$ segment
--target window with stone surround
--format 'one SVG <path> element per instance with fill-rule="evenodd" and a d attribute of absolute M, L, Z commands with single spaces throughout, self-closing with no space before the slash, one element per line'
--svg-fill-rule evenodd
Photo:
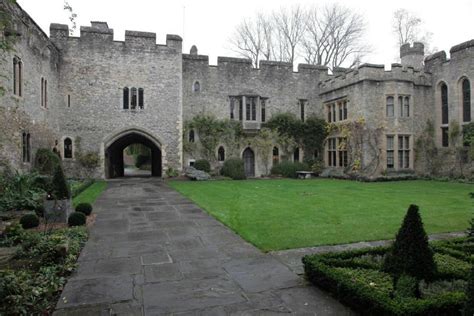
<path fill-rule="evenodd" d="M 23 82 L 22 84 L 23 76 L 23 65 L 22 60 L 18 57 L 16 55 L 13 59 L 13 94 L 21 97 L 23 93 L 22 88 Z"/>
<path fill-rule="evenodd" d="M 347 101 L 345 100 L 337 103 L 338 107 L 339 116 L 339 120 L 346 120 L 347 118 Z"/>
<path fill-rule="evenodd" d="M 295 162 L 299 162 L 300 160 L 300 148 L 299 147 L 295 148 L 295 149 L 293 153 L 293 161 Z"/>
<path fill-rule="evenodd" d="M 406 169 L 410 168 L 410 136 L 402 135 L 398 137 L 398 168 L 401 169 Z"/>
<path fill-rule="evenodd" d="M 300 113 L 300 117 L 301 121 L 305 122 L 305 105 L 307 101 L 308 100 L 302 99 L 299 100 Z"/>
<path fill-rule="evenodd" d="M 339 159 L 339 167 L 347 167 L 348 165 L 348 158 L 347 143 L 347 139 L 345 138 L 338 138 L 338 144 L 337 148 Z"/>
<path fill-rule="evenodd" d="M 394 97 L 392 96 L 387 96 L 386 99 L 386 117 L 394 117 Z"/>
<path fill-rule="evenodd" d="M 275 164 L 279 163 L 279 148 L 275 146 L 274 148 L 273 146 L 272 155 L 272 159 L 273 165 L 277 165 Z"/>
<path fill-rule="evenodd" d="M 31 137 L 29 132 L 23 132 L 22 135 L 22 161 L 25 163 L 29 163 L 31 159 Z"/>
<path fill-rule="evenodd" d="M 190 130 L 189 132 L 189 136 L 188 139 L 190 143 L 194 143 L 195 141 L 195 134 L 194 130 Z"/>
<path fill-rule="evenodd" d="M 247 97 L 245 98 L 246 106 L 246 120 L 249 121 L 255 121 L 257 120 L 256 116 L 257 110 L 257 98 L 255 97 Z"/>
<path fill-rule="evenodd" d="M 266 122 L 266 104 L 267 98 L 262 98 L 260 99 L 261 113 L 261 122 Z"/>
<path fill-rule="evenodd" d="M 448 88 L 446 84 L 442 83 L 440 87 L 441 93 L 441 124 L 449 124 L 449 116 L 448 97 Z"/>
<path fill-rule="evenodd" d="M 47 94 L 48 91 L 47 86 L 47 80 L 42 77 L 41 80 L 41 94 L 40 92 L 41 100 L 41 107 L 43 108 L 47 108 L 47 103 L 48 99 Z"/>
<path fill-rule="evenodd" d="M 123 90 L 123 109 L 126 110 L 130 109 L 134 110 L 139 109 L 141 110 L 144 109 L 144 89 L 142 88 L 138 88 L 138 89 L 134 87 L 130 88 L 128 87 L 124 87 Z"/>
<path fill-rule="evenodd" d="M 471 120 L 471 92 L 470 81 L 467 79 L 463 79 L 462 84 L 462 104 L 463 122 L 470 122 Z"/>
<path fill-rule="evenodd" d="M 398 99 L 399 109 L 400 117 L 410 117 L 410 96 L 399 96 Z"/>
<path fill-rule="evenodd" d="M 337 101 L 333 103 L 326 104 L 327 120 L 328 123 L 340 121 L 347 120 L 348 116 L 348 102 L 346 99 L 342 99 Z"/>
<path fill-rule="evenodd" d="M 387 167 L 388 169 L 392 169 L 395 167 L 394 156 L 394 136 L 392 135 L 387 135 L 386 140 L 386 151 Z"/>
<path fill-rule="evenodd" d="M 328 138 L 328 166 L 335 167 L 337 166 L 336 161 L 337 158 L 336 157 L 337 153 L 336 148 L 337 150 L 336 139 L 337 138 Z"/>
<path fill-rule="evenodd" d="M 225 150 L 223 146 L 220 146 L 218 149 L 218 156 L 217 154 L 218 161 L 222 162 L 225 161 Z"/>
<path fill-rule="evenodd" d="M 66 159 L 72 159 L 73 157 L 73 146 L 71 138 L 67 137 L 64 139 L 63 146 L 63 151 L 64 149 L 63 157 Z"/>
<path fill-rule="evenodd" d="M 194 92 L 200 92 L 201 90 L 200 82 L 199 81 L 195 81 L 193 85 L 192 90 Z"/>
<path fill-rule="evenodd" d="M 442 147 L 449 147 L 449 128 L 447 127 L 442 127 L 441 129 Z"/>

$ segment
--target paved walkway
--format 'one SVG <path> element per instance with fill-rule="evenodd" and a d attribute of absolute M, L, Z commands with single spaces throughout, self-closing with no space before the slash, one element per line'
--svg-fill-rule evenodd
<path fill-rule="evenodd" d="M 56 315 L 164 315 L 168 314 L 191 315 L 241 315 L 293 313 L 308 315 L 350 315 L 350 311 L 326 294 L 314 287 L 306 285 L 305 281 L 272 255 L 264 254 L 204 212 L 190 201 L 158 180 L 150 179 L 127 179 L 110 182 L 108 188 L 95 205 L 96 223 L 92 228 L 89 239 L 79 258 L 79 267 L 67 284 L 58 302 Z"/>

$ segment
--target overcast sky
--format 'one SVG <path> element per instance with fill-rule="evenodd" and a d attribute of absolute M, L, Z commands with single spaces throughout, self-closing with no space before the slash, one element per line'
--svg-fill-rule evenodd
<path fill-rule="evenodd" d="M 308 0 L 241 0 L 237 1 L 211 0 L 175 0 L 171 1 L 155 0 L 68 0 L 78 17 L 77 22 L 78 26 L 75 36 L 79 36 L 79 25 L 90 25 L 90 21 L 105 21 L 114 31 L 115 40 L 123 40 L 125 30 L 147 31 L 157 33 L 157 42 L 164 45 L 166 34 L 178 34 L 184 38 L 183 52 L 187 53 L 193 44 L 197 46 L 200 54 L 209 55 L 211 64 L 215 64 L 218 56 L 235 56 L 228 43 L 235 26 L 245 17 L 254 16 L 256 12 L 270 12 L 282 6 L 298 3 L 309 6 L 315 4 L 322 5 L 329 2 L 337 2 L 351 8 L 365 16 L 367 23 L 366 41 L 372 48 L 371 53 L 364 58 L 364 62 L 376 63 L 388 65 L 393 62 L 398 54 L 396 46 L 396 39 L 391 30 L 393 12 L 399 8 L 404 8 L 417 14 L 424 22 L 424 28 L 433 34 L 431 46 L 449 52 L 449 47 L 474 38 L 474 0 L 453 0 L 449 1 L 429 0 L 403 0 L 389 1 L 377 0 L 373 1 L 365 0 L 312 1 Z M 49 23 L 60 23 L 69 24 L 68 13 L 63 10 L 63 0 L 16 0 L 49 35 Z"/>

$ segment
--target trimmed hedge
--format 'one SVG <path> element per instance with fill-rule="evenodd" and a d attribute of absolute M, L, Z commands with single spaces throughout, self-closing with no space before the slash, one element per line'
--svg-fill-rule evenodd
<path fill-rule="evenodd" d="M 209 161 L 208 161 L 204 159 L 198 159 L 200 160 L 196 160 L 194 166 L 195 169 L 203 171 L 207 173 L 209 173 L 211 169 Z"/>
<path fill-rule="evenodd" d="M 85 190 L 95 182 L 95 180 L 93 179 L 87 179 L 85 180 L 79 184 L 71 187 L 71 195 L 73 198 L 77 196 Z"/>
<path fill-rule="evenodd" d="M 36 151 L 34 163 L 34 170 L 43 175 L 53 175 L 57 167 L 61 165 L 61 161 L 58 155 L 53 152 L 51 149 L 41 148 Z"/>
<path fill-rule="evenodd" d="M 271 172 L 271 174 L 275 175 L 279 175 L 288 178 L 297 178 L 297 171 L 308 171 L 310 170 L 309 166 L 305 163 L 298 162 L 284 161 L 279 163 L 272 167 Z"/>
<path fill-rule="evenodd" d="M 75 210 L 76 212 L 80 212 L 86 215 L 87 216 L 91 214 L 93 209 L 92 205 L 89 203 L 80 203 L 76 206 Z"/>
<path fill-rule="evenodd" d="M 39 225 L 39 219 L 37 215 L 35 214 L 26 214 L 20 218 L 20 223 L 23 229 L 28 229 L 32 228 L 40 226 Z"/>
<path fill-rule="evenodd" d="M 394 278 L 389 274 L 381 271 L 381 266 L 379 262 L 388 251 L 390 247 L 380 247 L 376 248 L 306 256 L 302 260 L 307 278 L 315 285 L 334 294 L 337 298 L 356 311 L 366 315 L 459 315 L 467 299 L 466 293 L 461 290 L 455 290 L 451 292 L 445 292 L 420 298 L 410 297 L 403 297 L 413 290 L 409 280 L 399 280 L 397 288 L 394 288 Z M 465 270 L 467 262 L 461 267 L 446 263 L 444 270 L 452 270 L 439 272 L 435 276 L 435 280 L 443 280 L 445 276 L 450 275 L 449 280 L 462 280 L 467 281 L 469 273 L 461 275 L 460 271 Z M 442 243 L 437 242 L 433 248 L 448 247 L 446 242 Z M 440 263 L 439 253 L 434 253 L 438 266 L 444 266 Z M 446 260 L 451 264 L 455 258 L 449 259 L 442 257 L 441 260 Z"/>
<path fill-rule="evenodd" d="M 70 227 L 77 226 L 82 226 L 86 224 L 86 216 L 84 213 L 78 212 L 72 212 L 68 219 L 68 224 Z"/>
<path fill-rule="evenodd" d="M 246 179 L 244 168 L 244 161 L 241 159 L 235 158 L 232 158 L 225 160 L 224 164 L 221 170 L 221 174 L 224 176 L 232 178 L 234 180 L 241 180 Z"/>

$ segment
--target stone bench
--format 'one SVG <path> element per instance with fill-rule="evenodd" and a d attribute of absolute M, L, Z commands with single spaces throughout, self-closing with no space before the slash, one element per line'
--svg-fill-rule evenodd
<path fill-rule="evenodd" d="M 313 177 L 314 173 L 310 171 L 296 171 L 297 177 L 297 178 L 302 179 L 308 179 Z"/>

